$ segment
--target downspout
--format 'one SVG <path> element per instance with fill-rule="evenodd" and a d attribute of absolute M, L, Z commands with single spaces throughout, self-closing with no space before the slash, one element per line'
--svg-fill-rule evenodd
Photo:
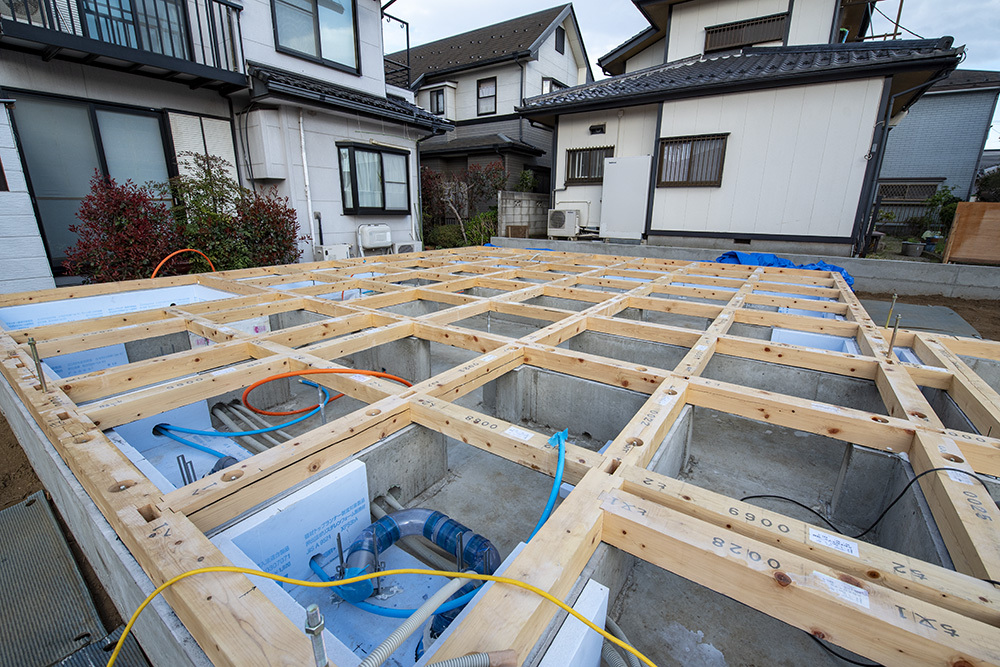
<path fill-rule="evenodd" d="M 298 120 L 302 163 L 303 169 L 304 185 L 304 189 L 307 207 L 307 213 L 312 240 L 314 254 L 313 259 L 315 259 L 315 249 L 318 236 L 315 220 L 311 196 L 305 142 L 303 119 L 303 111 L 300 107 Z"/>
<path fill-rule="evenodd" d="M 658 172 L 660 136 L 662 125 L 663 103 L 658 104 L 655 127 L 654 144 L 652 155 L 650 179 L 648 185 L 646 218 L 644 226 L 645 227 L 643 236 L 648 240 L 652 225 L 653 215 L 653 210 Z"/>
<path fill-rule="evenodd" d="M 523 106 L 525 98 L 525 75 L 524 64 L 519 60 L 520 56 L 515 56 L 515 63 L 519 66 L 520 72 L 520 87 L 519 106 Z M 524 121 L 523 117 L 518 119 L 519 131 L 518 138 L 521 143 L 524 143 L 523 125 Z"/>

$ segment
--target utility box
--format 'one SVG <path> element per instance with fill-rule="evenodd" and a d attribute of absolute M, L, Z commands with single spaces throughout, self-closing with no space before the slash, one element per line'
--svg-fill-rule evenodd
<path fill-rule="evenodd" d="M 316 246 L 314 249 L 315 255 L 315 261 L 345 260 L 350 258 L 351 245 L 342 243 L 341 244 L 325 245 Z"/>
<path fill-rule="evenodd" d="M 650 180 L 651 156 L 605 158 L 604 165 L 602 214 L 600 224 L 600 238 L 640 240 L 644 234 L 648 203 L 648 189 Z"/>
<path fill-rule="evenodd" d="M 379 248 L 386 248 L 392 246 L 391 231 L 389 225 L 379 224 L 367 224 L 359 226 L 358 231 L 358 237 L 359 243 L 364 249 Z"/>
<path fill-rule="evenodd" d="M 258 109 L 248 113 L 246 117 L 246 129 L 248 149 L 253 180 L 282 180 L 287 178 L 287 161 L 280 111 L 267 109 Z"/>

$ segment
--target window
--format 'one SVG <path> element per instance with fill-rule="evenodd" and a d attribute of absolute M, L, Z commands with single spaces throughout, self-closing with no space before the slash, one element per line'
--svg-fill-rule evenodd
<path fill-rule="evenodd" d="M 546 94 L 564 89 L 569 87 L 555 79 L 548 77 L 544 77 L 542 80 L 542 94 Z"/>
<path fill-rule="evenodd" d="M 599 148 L 575 149 L 567 150 L 567 169 L 566 184 L 588 184 L 601 183 L 603 179 L 604 158 L 614 156 L 614 147 L 597 147 Z"/>
<path fill-rule="evenodd" d="M 899 203 L 922 204 L 926 199 L 935 194 L 939 185 L 944 179 L 929 179 L 925 180 L 880 182 L 878 189 L 878 196 L 882 198 L 884 203 Z"/>
<path fill-rule="evenodd" d="M 659 149 L 659 171 L 657 177 L 657 187 L 699 186 L 720 187 L 721 183 L 726 143 L 729 134 L 720 134 L 680 137 L 661 139 Z"/>
<path fill-rule="evenodd" d="M 430 93 L 430 112 L 437 115 L 445 115 L 445 94 L 443 89 L 438 90 L 432 90 Z"/>
<path fill-rule="evenodd" d="M 354 0 L 273 0 L 275 36 L 278 51 L 287 52 L 317 60 L 353 72 L 358 72 L 358 62 Z"/>
<path fill-rule="evenodd" d="M 344 214 L 408 213 L 410 204 L 409 194 L 408 163 L 409 152 L 389 149 L 374 149 L 368 144 L 338 144 Z"/>
<path fill-rule="evenodd" d="M 555 33 L 555 48 L 558 53 L 563 54 L 565 53 L 565 29 L 560 26 L 556 28 Z"/>
<path fill-rule="evenodd" d="M 487 115 L 496 113 L 496 103 L 497 81 L 496 77 L 477 81 L 477 115 Z"/>
<path fill-rule="evenodd" d="M 8 191 L 9 189 L 5 175 L 3 167 L 2 161 L 0 161 L 0 191 Z"/>
<path fill-rule="evenodd" d="M 774 41 L 784 41 L 787 27 L 788 13 L 782 13 L 752 19 L 706 27 L 705 52 L 734 48 Z"/>

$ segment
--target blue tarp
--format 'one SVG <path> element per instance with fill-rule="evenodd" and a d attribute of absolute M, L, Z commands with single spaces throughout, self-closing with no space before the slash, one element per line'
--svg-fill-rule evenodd
<path fill-rule="evenodd" d="M 716 262 L 720 263 L 787 268 L 791 268 L 837 272 L 843 276 L 849 286 L 853 288 L 854 280 L 846 269 L 820 261 L 808 264 L 799 265 L 789 260 L 770 253 L 748 253 L 736 251 L 729 251 L 716 258 Z"/>

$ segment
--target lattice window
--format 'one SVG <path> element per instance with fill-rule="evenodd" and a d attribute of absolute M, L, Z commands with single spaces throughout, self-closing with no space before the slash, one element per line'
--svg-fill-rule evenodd
<path fill-rule="evenodd" d="M 784 40 L 789 16 L 787 12 L 751 19 L 706 27 L 705 52 L 734 48 L 767 42 Z"/>
<path fill-rule="evenodd" d="M 596 147 L 598 148 L 576 149 L 567 150 L 567 169 L 566 184 L 586 184 L 601 183 L 603 179 L 604 158 L 614 156 L 614 147 Z"/>
<path fill-rule="evenodd" d="M 884 202 L 922 202 L 933 195 L 938 190 L 938 182 L 902 182 L 880 183 L 878 193 Z"/>

